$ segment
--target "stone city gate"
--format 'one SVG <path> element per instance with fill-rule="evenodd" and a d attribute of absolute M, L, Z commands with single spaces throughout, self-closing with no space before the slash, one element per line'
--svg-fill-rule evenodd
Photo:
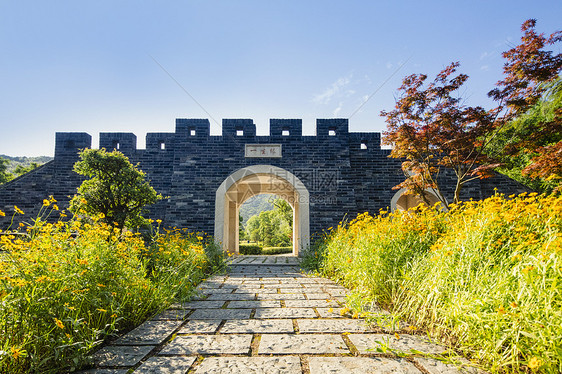
<path fill-rule="evenodd" d="M 162 220 L 165 226 L 178 227 L 211 234 L 228 250 L 238 253 L 238 209 L 247 199 L 258 194 L 273 193 L 288 201 L 294 210 L 293 238 L 295 255 L 308 246 L 313 234 L 337 225 L 342 219 L 350 219 L 363 212 L 377 213 L 379 209 L 404 209 L 416 203 L 415 199 L 391 188 L 404 180 L 400 160 L 388 158 L 389 150 L 381 149 L 379 132 L 349 132 L 348 119 L 317 119 L 316 136 L 303 136 L 301 119 L 271 119 L 269 136 L 256 136 L 256 127 L 251 119 L 223 119 L 221 136 L 210 135 L 210 122 L 206 119 L 177 119 L 175 133 L 148 133 L 146 137 L 146 149 L 137 149 L 135 135 L 131 133 L 100 133 L 99 148 L 116 149 L 127 155 L 133 164 L 138 163 L 155 189 L 167 198 L 148 208 L 148 217 Z M 66 133 L 56 133 L 54 160 L 0 187 L 0 209 L 7 213 L 7 217 L 0 217 L 0 229 L 9 226 L 14 204 L 24 210 L 27 217 L 37 214 L 44 198 L 53 195 L 63 208 L 83 179 L 72 170 L 80 149 L 91 147 L 91 136 L 86 133 Z M 465 186 L 461 199 L 481 199 L 494 194 L 494 188 L 506 193 L 523 192 L 524 187 L 504 176 L 498 175 L 493 178 L 473 181 Z M 442 179 L 445 197 L 451 200 L 454 186 L 452 173 L 444 172 Z"/>

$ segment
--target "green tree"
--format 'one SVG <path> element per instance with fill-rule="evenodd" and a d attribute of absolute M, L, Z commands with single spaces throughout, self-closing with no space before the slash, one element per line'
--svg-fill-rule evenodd
<path fill-rule="evenodd" d="M 562 131 L 558 131 L 546 133 L 537 129 L 548 123 L 560 123 L 562 119 L 562 79 L 558 79 L 550 84 L 538 102 L 526 112 L 520 115 L 510 122 L 499 132 L 492 145 L 492 151 L 497 153 L 502 165 L 498 171 L 539 192 L 549 193 L 560 188 L 562 175 L 561 171 L 553 170 L 557 162 L 551 158 L 546 166 L 536 160 L 540 155 L 533 147 L 527 148 L 521 146 L 532 137 L 536 137 L 534 144 L 539 147 L 543 147 L 562 143 Z M 531 171 L 538 171 L 539 167 L 545 174 L 530 177 Z M 542 134 L 539 138 L 535 133 Z"/>
<path fill-rule="evenodd" d="M 89 178 L 84 181 L 78 189 L 78 193 L 71 201 L 71 210 L 76 213 L 81 211 L 90 215 L 103 214 L 105 222 L 116 225 L 119 229 L 128 228 L 136 228 L 145 223 L 146 219 L 142 217 L 143 207 L 154 203 L 162 198 L 149 184 L 145 179 L 145 174 L 130 162 L 128 158 L 118 151 L 108 152 L 104 149 L 97 150 L 91 149 L 86 149 L 80 152 L 81 160 L 75 163 L 74 168 L 76 172 Z"/>
<path fill-rule="evenodd" d="M 286 246 L 291 244 L 292 238 L 292 228 L 293 212 L 291 207 L 284 199 L 277 199 L 272 202 L 274 209 L 269 211 L 262 211 L 259 215 L 255 215 L 249 218 L 246 225 L 246 230 L 251 240 L 257 242 L 262 242 L 264 246 Z"/>
<path fill-rule="evenodd" d="M 509 168 L 509 158 L 514 157 L 518 162 L 513 169 L 521 168 L 521 174 L 535 180 L 535 183 L 558 181 L 545 186 L 547 191 L 551 187 L 556 191 L 562 192 L 562 183 L 558 183 L 562 177 L 562 119 L 560 77 L 562 70 L 562 53 L 554 53 L 546 48 L 562 42 L 562 31 L 557 31 L 548 36 L 535 32 L 536 20 L 530 19 L 523 23 L 521 28 L 523 33 L 520 44 L 501 54 L 506 60 L 504 67 L 504 77 L 488 95 L 499 103 L 499 108 L 505 113 L 501 119 L 504 129 L 502 136 L 504 143 L 499 152 Z"/>
<path fill-rule="evenodd" d="M 14 177 L 18 177 L 31 171 L 39 167 L 41 165 L 36 162 L 32 162 L 31 164 L 27 166 L 17 165 L 13 172 L 14 176 Z"/>
<path fill-rule="evenodd" d="M 5 183 L 11 180 L 13 177 L 7 170 L 8 165 L 10 161 L 4 158 L 0 158 L 0 185 Z"/>
<path fill-rule="evenodd" d="M 260 230 L 260 220 L 259 215 L 254 215 L 249 218 L 246 225 L 246 230 L 251 240 L 255 242 L 258 242 L 262 240 L 262 238 Z"/>

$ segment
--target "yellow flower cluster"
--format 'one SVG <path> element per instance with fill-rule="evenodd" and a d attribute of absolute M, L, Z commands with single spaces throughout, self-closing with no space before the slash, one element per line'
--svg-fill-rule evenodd
<path fill-rule="evenodd" d="M 355 290 L 362 303 L 376 302 L 390 308 L 413 325 L 430 329 L 440 338 L 459 341 L 457 349 L 472 355 L 476 354 L 493 368 L 507 368 L 511 371 L 525 370 L 555 372 L 562 366 L 562 353 L 552 337 L 562 336 L 562 218 L 562 196 L 528 193 L 507 197 L 498 194 L 482 201 L 471 201 L 452 205 L 448 212 L 421 206 L 405 212 L 382 212 L 375 216 L 364 213 L 328 232 L 325 244 L 314 251 L 314 258 L 323 258 L 319 267 L 322 273 Z"/>
<path fill-rule="evenodd" d="M 0 309 L 0 323 L 3 327 L 2 345 L 11 349 L 9 359 L 0 358 L 0 372 L 21 373 L 30 370 L 34 372 L 55 372 L 64 371 L 56 366 L 68 363 L 69 355 L 82 354 L 98 344 L 101 338 L 119 328 L 131 328 L 177 298 L 186 298 L 209 269 L 209 261 L 205 252 L 203 235 L 175 229 L 155 236 L 154 245 L 147 245 L 141 236 L 128 231 L 120 232 L 113 227 L 102 222 L 99 216 L 49 223 L 39 216 L 22 232 L 10 232 L 0 236 L 0 294 L 4 307 Z M 42 201 L 47 214 L 58 209 L 54 197 Z M 37 353 L 31 358 L 25 353 L 31 349 Z M 25 214 L 19 207 L 14 207 L 15 214 Z M 61 357 L 61 361 L 53 360 L 54 356 Z M 67 350 L 55 353 L 54 349 Z M 37 336 L 46 337 L 37 341 Z"/>

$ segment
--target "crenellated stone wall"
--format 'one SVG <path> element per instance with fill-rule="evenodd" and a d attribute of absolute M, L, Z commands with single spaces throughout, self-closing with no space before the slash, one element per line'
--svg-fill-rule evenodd
<path fill-rule="evenodd" d="M 186 227 L 194 231 L 214 233 L 216 192 L 219 186 L 237 170 L 257 165 L 267 165 L 285 170 L 300 181 L 308 191 L 308 206 L 310 222 L 310 233 L 319 232 L 359 213 L 367 211 L 374 213 L 389 206 L 397 191 L 391 188 L 404 179 L 399 160 L 388 158 L 390 151 L 381 148 L 381 134 L 372 132 L 349 132 L 348 119 L 317 119 L 316 136 L 303 136 L 301 119 L 270 119 L 270 136 L 256 136 L 256 127 L 251 119 L 223 119 L 221 136 L 210 136 L 210 122 L 206 119 L 177 119 L 175 133 L 149 133 L 146 137 L 146 150 L 137 149 L 135 135 L 131 133 L 100 133 L 100 146 L 109 150 L 117 149 L 125 154 L 134 164 L 138 163 L 156 190 L 167 198 L 149 208 L 149 217 L 162 219 L 165 226 Z M 85 133 L 57 133 L 54 160 L 31 172 L 0 187 L 0 209 L 7 213 L 7 217 L 0 217 L 0 228 L 7 228 L 15 204 L 27 213 L 21 218 L 29 220 L 37 214 L 44 198 L 53 195 L 63 209 L 83 179 L 71 170 L 80 149 L 91 147 L 91 136 Z M 492 194 L 495 188 L 508 194 L 522 192 L 526 188 L 508 178 L 499 175 L 493 178 L 473 181 L 463 190 L 463 199 L 481 199 Z M 261 150 L 279 150 L 282 156 L 266 154 L 261 157 L 247 157 L 246 146 L 253 147 L 254 152 Z M 447 199 L 452 200 L 454 175 L 446 173 L 443 177 Z"/>

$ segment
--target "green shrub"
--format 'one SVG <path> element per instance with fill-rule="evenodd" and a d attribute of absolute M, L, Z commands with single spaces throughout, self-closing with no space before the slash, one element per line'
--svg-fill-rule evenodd
<path fill-rule="evenodd" d="M 290 246 L 285 246 L 283 247 L 267 247 L 263 248 L 262 253 L 264 255 L 272 255 L 281 254 L 292 253 L 294 247 Z"/>
<path fill-rule="evenodd" d="M 262 253 L 262 247 L 258 245 L 239 245 L 239 253 L 242 255 L 261 255 Z"/>

